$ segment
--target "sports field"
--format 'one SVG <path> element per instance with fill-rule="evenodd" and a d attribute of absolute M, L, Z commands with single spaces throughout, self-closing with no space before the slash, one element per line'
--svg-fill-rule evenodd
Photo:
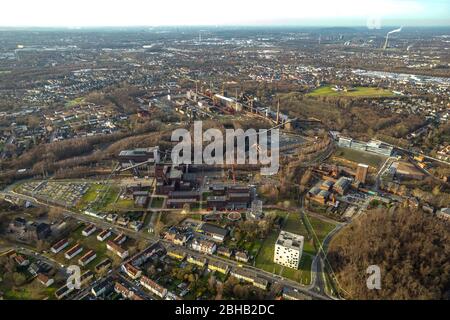
<path fill-rule="evenodd" d="M 383 163 L 386 159 L 384 156 L 367 152 L 355 150 L 350 148 L 338 147 L 334 156 L 337 158 L 341 158 L 351 162 L 358 163 L 363 163 L 368 165 L 374 168 L 380 168 Z"/>

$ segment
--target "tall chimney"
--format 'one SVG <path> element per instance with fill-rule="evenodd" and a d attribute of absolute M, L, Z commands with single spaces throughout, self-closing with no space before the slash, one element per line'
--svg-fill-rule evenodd
<path fill-rule="evenodd" d="M 277 110 L 277 116 L 276 120 L 277 126 L 280 122 L 280 116 L 279 118 L 280 114 L 280 100 L 278 97 Z"/>

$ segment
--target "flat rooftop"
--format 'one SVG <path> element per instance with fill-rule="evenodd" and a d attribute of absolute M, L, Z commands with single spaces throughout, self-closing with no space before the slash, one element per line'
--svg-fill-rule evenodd
<path fill-rule="evenodd" d="M 304 237 L 301 235 L 299 235 L 284 231 L 281 231 L 278 238 L 276 243 L 281 246 L 294 249 L 299 250 L 303 247 Z"/>
<path fill-rule="evenodd" d="M 119 155 L 122 156 L 142 156 L 152 154 L 156 151 L 159 151 L 159 147 L 152 147 L 148 148 L 140 148 L 129 150 L 125 150 L 121 151 Z"/>

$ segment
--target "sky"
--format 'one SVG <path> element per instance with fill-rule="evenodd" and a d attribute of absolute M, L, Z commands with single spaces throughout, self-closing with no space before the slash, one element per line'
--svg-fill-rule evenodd
<path fill-rule="evenodd" d="M 378 21 L 382 24 L 412 26 L 450 26 L 450 0 L 445 0 L 2 0 L 0 8 L 0 26 L 69 27 L 124 26 L 178 26 L 187 25 L 191 26 L 208 25 L 214 26 L 233 25 L 333 25 L 357 26 L 366 25 L 367 21 Z"/>

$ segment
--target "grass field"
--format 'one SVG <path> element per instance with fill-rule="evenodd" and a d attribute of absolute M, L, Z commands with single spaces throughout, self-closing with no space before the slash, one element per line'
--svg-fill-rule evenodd
<path fill-rule="evenodd" d="M 256 267 L 264 270 L 290 279 L 306 285 L 310 284 L 311 278 L 310 269 L 311 271 L 312 256 L 306 253 L 303 253 L 301 258 L 300 265 L 298 270 L 287 268 L 274 263 L 273 261 L 274 255 L 274 249 L 275 243 L 278 237 L 278 231 L 273 231 L 265 240 L 262 246 L 256 259 Z"/>
<path fill-rule="evenodd" d="M 106 189 L 106 186 L 99 184 L 92 184 L 89 189 L 84 195 L 78 203 L 77 208 L 81 210 L 87 207 L 88 205 L 96 200 L 101 191 Z"/>
<path fill-rule="evenodd" d="M 231 249 L 235 249 L 244 250 L 248 252 L 251 256 L 255 257 L 258 253 L 263 245 L 263 241 L 259 239 L 250 239 L 246 237 L 248 236 L 245 236 L 238 242 L 230 240 L 227 241 L 226 246 Z"/>
<path fill-rule="evenodd" d="M 374 168 L 378 168 L 382 165 L 386 158 L 382 156 L 366 152 L 356 150 L 348 148 L 338 147 L 334 156 L 337 158 L 342 158 L 349 161 L 353 162 L 357 164 L 362 163 L 366 164 Z"/>
<path fill-rule="evenodd" d="M 256 267 L 278 275 L 281 271 L 282 267 L 274 263 L 273 264 L 274 252 L 274 246 L 276 241 L 278 237 L 278 231 L 272 231 L 267 238 L 266 238 L 256 259 Z"/>
<path fill-rule="evenodd" d="M 335 229 L 336 225 L 324 221 L 314 217 L 308 216 L 308 220 L 315 234 L 320 242 L 321 244 L 323 241 L 330 232 Z"/>
<path fill-rule="evenodd" d="M 89 206 L 91 206 L 93 210 L 114 210 L 116 202 L 117 201 L 120 189 L 115 185 L 110 186 L 101 184 L 92 184 L 90 188 L 78 203 L 76 207 L 77 209 L 82 210 L 86 209 Z M 130 203 L 125 201 L 120 204 L 125 207 L 121 209 L 129 209 Z M 133 206 L 134 208 L 134 201 Z"/>
<path fill-rule="evenodd" d="M 301 259 L 300 262 L 299 270 L 296 270 L 288 268 L 284 268 L 281 275 L 286 278 L 288 278 L 295 281 L 305 285 L 309 285 L 311 282 L 311 269 L 313 258 L 312 256 L 305 254 L 303 254 Z"/>
<path fill-rule="evenodd" d="M 370 87 L 356 87 L 351 91 L 334 91 L 331 86 L 326 86 L 318 88 L 307 95 L 310 97 L 390 97 L 394 95 L 391 91 L 383 89 Z"/>
<path fill-rule="evenodd" d="M 153 197 L 151 201 L 152 201 L 151 204 L 151 208 L 156 209 L 161 209 L 163 205 L 164 201 L 164 198 L 160 197 Z"/>
<path fill-rule="evenodd" d="M 35 278 L 33 281 L 19 288 L 15 287 L 10 288 L 6 288 L 0 287 L 4 293 L 4 299 L 9 300 L 32 300 L 55 299 L 54 294 L 57 288 L 54 284 L 50 287 L 46 288 L 39 283 Z"/>
<path fill-rule="evenodd" d="M 77 98 L 67 102 L 66 104 L 66 108 L 67 106 L 68 108 L 76 106 L 84 102 L 84 98 L 80 97 L 81 98 Z"/>
<path fill-rule="evenodd" d="M 282 226 L 282 230 L 305 236 L 305 239 L 302 256 L 298 270 L 296 270 L 280 266 L 273 262 L 275 248 L 274 247 L 279 234 L 279 230 L 273 230 L 265 240 L 262 245 L 256 260 L 256 267 L 282 276 L 306 285 L 310 284 L 311 280 L 311 266 L 313 258 L 317 254 L 316 245 L 319 243 L 314 243 L 315 236 L 322 243 L 326 236 L 335 228 L 334 224 L 327 222 L 315 217 L 309 216 L 304 221 L 301 217 L 299 213 L 279 211 L 274 211 L 267 214 L 275 214 L 283 219 Z M 314 230 L 314 236 L 311 230 Z"/>
<path fill-rule="evenodd" d="M 317 97 L 389 97 L 394 95 L 391 91 L 383 89 L 371 87 L 357 87 L 352 91 L 345 92 L 344 90 L 339 92 L 332 90 L 332 86 L 323 86 L 311 92 L 306 96 Z"/>
<path fill-rule="evenodd" d="M 94 250 L 98 256 L 85 267 L 81 267 L 83 272 L 87 269 L 94 271 L 95 266 L 101 261 L 107 257 L 106 253 L 107 251 L 106 246 L 106 242 L 101 242 L 96 239 L 96 235 L 97 235 L 99 231 L 97 231 L 92 235 L 88 237 L 84 237 L 82 234 L 82 230 L 87 226 L 84 224 L 80 224 L 76 230 L 71 233 L 70 240 L 71 241 L 69 246 L 61 252 L 53 256 L 54 259 L 61 263 L 65 265 L 74 264 L 78 264 L 78 259 L 80 258 L 90 250 Z M 78 255 L 71 260 L 67 260 L 64 255 L 67 250 L 74 245 L 78 243 L 83 247 L 83 251 Z"/>
<path fill-rule="evenodd" d="M 282 228 L 282 230 L 296 234 L 303 235 L 305 239 L 303 251 L 314 256 L 316 252 L 312 239 L 312 238 L 309 234 L 308 230 L 301 218 L 300 213 L 291 213 L 289 214 L 280 212 L 279 215 L 281 214 L 284 215 L 284 222 Z"/>
<path fill-rule="evenodd" d="M 115 203 L 110 205 L 108 209 L 115 210 L 131 210 L 135 209 L 135 204 L 133 200 L 131 199 L 117 199 L 119 200 Z"/>

